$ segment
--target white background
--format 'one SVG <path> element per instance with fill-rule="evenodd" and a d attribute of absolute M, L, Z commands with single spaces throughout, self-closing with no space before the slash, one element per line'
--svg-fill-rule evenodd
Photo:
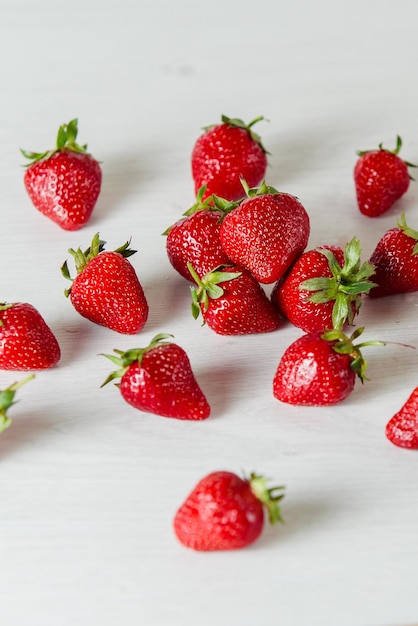
<path fill-rule="evenodd" d="M 329 408 L 297 408 L 281 404 L 272 397 L 272 379 L 283 350 L 302 333 L 288 324 L 270 335 L 222 338 L 191 318 L 189 286 L 168 264 L 162 232 L 194 202 L 189 155 L 202 127 L 218 121 L 222 113 L 248 121 L 261 114 L 269 120 L 256 126 L 270 154 L 267 183 L 299 197 L 311 217 L 310 248 L 323 243 L 343 245 L 357 234 L 366 260 L 380 237 L 404 211 L 411 226 L 418 228 L 417 182 L 394 208 L 376 220 L 362 216 L 356 207 L 352 174 L 358 148 L 394 147 L 397 133 L 403 137 L 403 158 L 418 163 L 418 4 L 413 1 L 238 1 L 135 0 L 105 1 L 0 0 L 0 253 L 1 301 L 29 301 L 41 312 L 61 343 L 62 359 L 55 369 L 43 372 L 19 391 L 19 403 L 9 411 L 14 424 L 0 437 L 0 621 L 9 626 L 253 625 L 270 622 L 293 626 L 409 626 L 418 621 L 418 454 L 395 447 L 385 439 L 384 425 L 418 383 L 418 351 L 394 345 L 367 349 L 369 379 L 342 404 Z M 252 548 L 235 552 L 198 554 L 181 547 L 172 531 L 172 516 L 200 477 L 216 469 L 262 473 L 288 489 L 282 507 L 285 525 L 267 529 Z M 67 285 L 59 270 L 69 247 L 86 247 L 97 230 L 111 250 L 130 238 L 138 253 L 131 258 L 150 304 L 149 322 L 139 336 L 129 337 L 95 326 L 78 316 L 62 293 Z M 141 413 L 125 404 L 115 386 L 99 387 L 113 366 L 100 353 L 146 345 L 157 332 L 170 332 L 188 354 L 197 377 L 212 407 L 212 416 L 204 422 L 186 423 Z M 103 165 L 103 189 L 91 221 L 82 231 L 64 232 L 33 208 L 23 187 L 22 148 L 39 151 L 53 147 L 58 125 L 79 118 L 79 138 Z M 363 337 L 418 345 L 417 294 L 364 302 L 358 324 L 367 327 Z M 0 371 L 0 389 L 24 375 Z"/>

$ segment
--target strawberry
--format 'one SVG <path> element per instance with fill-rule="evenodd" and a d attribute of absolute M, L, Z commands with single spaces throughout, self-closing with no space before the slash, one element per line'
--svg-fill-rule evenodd
<path fill-rule="evenodd" d="M 125 401 L 137 409 L 166 417 L 184 420 L 202 420 L 208 418 L 210 414 L 210 407 L 193 374 L 188 356 L 184 350 L 177 344 L 165 341 L 173 335 L 160 334 L 155 336 L 147 347 L 134 349 L 126 351 L 114 350 L 117 355 L 104 355 L 118 366 L 118 370 L 111 373 L 101 387 L 117 377 L 121 379 L 118 386 L 121 394 Z"/>
<path fill-rule="evenodd" d="M 310 232 L 310 221 L 306 210 L 296 197 L 285 193 L 281 193 L 264 183 L 257 189 L 249 189 L 247 184 L 242 181 L 248 197 L 223 218 L 220 233 L 220 239 L 223 248 L 232 262 L 249 270 L 260 283 L 273 283 L 279 280 L 305 249 L 307 245 Z"/>
<path fill-rule="evenodd" d="M 398 136 L 395 150 L 391 151 L 383 148 L 383 144 L 379 144 L 379 149 L 371 151 L 357 151 L 359 157 L 354 168 L 354 177 L 356 193 L 359 210 L 365 215 L 371 217 L 376 217 L 387 211 L 408 189 L 410 181 L 408 167 L 416 167 L 411 163 L 402 160 L 399 155 L 402 144 L 402 139 Z"/>
<path fill-rule="evenodd" d="M 219 236 L 221 220 L 226 213 L 236 207 L 236 203 L 229 202 L 217 197 L 210 196 L 203 200 L 206 187 L 204 186 L 198 191 L 196 203 L 185 213 L 183 218 L 164 232 L 167 236 L 166 243 L 166 250 L 170 263 L 178 273 L 189 281 L 194 281 L 187 267 L 187 263 L 191 263 L 200 278 L 208 272 L 218 266 L 231 263 L 221 245 Z"/>
<path fill-rule="evenodd" d="M 359 328 L 349 337 L 340 330 L 317 331 L 305 334 L 291 344 L 284 353 L 280 361 L 273 380 L 273 395 L 282 402 L 297 405 L 323 406 L 336 404 L 349 396 L 353 390 L 356 376 L 363 382 L 365 378 L 366 363 L 362 356 L 360 348 L 367 345 L 384 345 L 383 342 L 372 341 L 354 345 L 353 341 L 363 332 L 364 328 Z"/>
<path fill-rule="evenodd" d="M 400 447 L 412 449 L 418 449 L 418 387 L 416 387 L 400 410 L 390 419 L 386 427 L 386 436 L 392 443 Z"/>
<path fill-rule="evenodd" d="M 174 531 L 178 539 L 184 546 L 199 551 L 231 550 L 244 548 L 258 539 L 264 527 L 264 508 L 267 509 L 270 522 L 275 523 L 282 520 L 278 503 L 284 496 L 281 492 L 285 487 L 268 488 L 264 477 L 252 473 L 249 478 L 242 478 L 230 471 L 215 471 L 205 476 L 194 488 L 180 507 L 174 517 Z"/>
<path fill-rule="evenodd" d="M 281 321 L 277 311 L 259 284 L 247 270 L 234 266 L 219 266 L 200 279 L 190 263 L 188 267 L 197 287 L 192 288 L 192 314 L 196 320 L 202 313 L 203 321 L 215 332 L 222 335 L 239 335 L 268 332 L 275 330 L 279 327 Z"/>
<path fill-rule="evenodd" d="M 0 369 L 7 370 L 42 370 L 52 367 L 59 361 L 61 354 L 59 345 L 55 336 L 41 315 L 31 304 L 17 302 L 13 303 L 0 303 Z"/>
<path fill-rule="evenodd" d="M 261 182 L 265 175 L 267 164 L 266 152 L 258 135 L 253 132 L 252 127 L 264 117 L 260 116 L 246 125 L 242 120 L 222 115 L 222 123 L 204 128 L 205 132 L 199 137 L 194 146 L 191 158 L 192 173 L 196 193 L 203 185 L 207 185 L 206 192 L 207 196 L 215 194 L 228 200 L 237 200 L 243 197 L 243 189 L 239 179 L 244 178 L 250 186 L 256 186 Z"/>
<path fill-rule="evenodd" d="M 98 239 L 100 234 L 96 233 L 89 248 L 82 252 L 80 248 L 76 250 L 69 248 L 69 253 L 73 256 L 77 273 L 76 277 L 72 280 L 66 260 L 60 269 L 64 277 L 72 281 L 72 285 L 64 292 L 80 315 L 95 323 L 124 334 L 135 334 L 143 328 L 147 320 L 148 314 L 148 304 L 141 285 L 133 267 L 127 258 L 137 251 L 129 249 L 129 241 L 114 251 L 104 251 L 105 242 Z"/>
<path fill-rule="evenodd" d="M 100 193 L 102 175 L 100 165 L 87 151 L 87 146 L 76 144 L 78 120 L 75 119 L 60 127 L 57 136 L 56 147 L 52 150 L 41 153 L 29 152 L 21 150 L 22 154 L 30 160 L 24 176 L 24 183 L 27 191 L 35 207 L 42 213 L 65 230 L 76 230 L 84 226 L 89 219 Z"/>
<path fill-rule="evenodd" d="M 18 382 L 14 383 L 5 389 L 0 391 L 0 435 L 6 428 L 10 427 L 11 421 L 7 414 L 8 409 L 15 403 L 14 399 L 16 391 L 27 382 L 33 379 L 35 375 L 30 375 L 23 379 Z"/>
<path fill-rule="evenodd" d="M 359 240 L 355 236 L 343 249 L 333 246 L 323 246 L 304 252 L 296 261 L 284 277 L 274 286 L 271 296 L 273 303 L 277 305 L 279 312 L 293 324 L 306 332 L 319 331 L 332 328 L 340 329 L 347 323 L 352 325 L 354 318 L 358 313 L 362 302 L 361 297 L 363 293 L 367 293 L 375 284 L 367 279 L 373 274 L 374 268 L 370 263 L 360 261 L 361 249 Z"/>
<path fill-rule="evenodd" d="M 412 229 L 407 224 L 403 213 L 398 222 L 398 226 L 387 231 L 378 242 L 370 258 L 375 270 L 373 280 L 378 284 L 368 294 L 373 298 L 397 294 L 418 291 L 418 231 Z"/>

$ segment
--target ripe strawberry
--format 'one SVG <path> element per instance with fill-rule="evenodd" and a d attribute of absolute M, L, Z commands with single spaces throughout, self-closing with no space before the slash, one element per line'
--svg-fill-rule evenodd
<path fill-rule="evenodd" d="M 27 191 L 35 207 L 42 213 L 65 230 L 77 230 L 86 224 L 94 208 L 100 192 L 102 175 L 100 165 L 87 151 L 87 146 L 76 144 L 77 132 L 77 118 L 60 127 L 57 136 L 56 147 L 52 150 L 41 153 L 29 152 L 21 150 L 22 154 L 30 160 L 24 176 L 24 183 Z"/>
<path fill-rule="evenodd" d="M 279 312 L 293 324 L 306 332 L 319 331 L 332 328 L 340 329 L 347 323 L 351 325 L 361 306 L 361 295 L 368 292 L 375 284 L 367 279 L 373 274 L 374 268 L 370 263 L 360 261 L 361 249 L 359 240 L 355 236 L 343 249 L 333 246 L 323 246 L 303 253 L 287 273 L 274 287 L 271 295 L 272 301 L 278 308 Z"/>
<path fill-rule="evenodd" d="M 177 537 L 184 546 L 199 551 L 231 550 L 244 548 L 258 539 L 264 527 L 264 507 L 268 512 L 270 523 L 282 521 L 278 503 L 285 495 L 279 492 L 285 487 L 267 488 L 265 477 L 252 473 L 248 480 L 228 471 L 216 471 L 204 477 L 190 493 L 175 515 L 174 520 L 174 530 Z"/>
<path fill-rule="evenodd" d="M 375 271 L 372 279 L 378 284 L 368 294 L 373 298 L 397 294 L 418 291 L 418 231 L 412 229 L 407 224 L 403 213 L 397 227 L 389 230 L 381 237 L 369 261 L 374 265 Z"/>
<path fill-rule="evenodd" d="M 207 274 L 200 279 L 190 263 L 189 270 L 197 285 L 192 291 L 192 316 L 197 319 L 201 312 L 204 322 L 215 332 L 222 335 L 240 335 L 275 331 L 279 326 L 281 321 L 277 311 L 261 287 L 254 278 L 247 270 L 233 266 L 220 266 Z"/>
<path fill-rule="evenodd" d="M 288 269 L 306 248 L 310 232 L 310 221 L 307 212 L 297 198 L 291 195 L 279 192 L 263 183 L 258 189 L 251 189 L 244 183 L 248 197 L 240 203 L 238 207 L 226 215 L 222 222 L 220 233 L 221 244 L 229 258 L 236 264 L 247 268 L 260 283 L 273 283 L 280 279 Z"/>
<path fill-rule="evenodd" d="M 53 333 L 41 315 L 31 304 L 19 302 L 15 303 L 0 303 L 0 369 L 7 370 L 42 370 L 52 367 L 59 361 L 61 354 L 59 345 Z"/>
<path fill-rule="evenodd" d="M 167 236 L 166 243 L 167 254 L 171 264 L 178 273 L 189 281 L 194 281 L 186 265 L 190 262 L 200 278 L 216 267 L 230 262 L 220 243 L 219 234 L 221 221 L 226 212 L 235 208 L 236 204 L 216 197 L 210 196 L 203 200 L 203 196 L 206 189 L 204 185 L 197 193 L 197 202 L 185 213 L 183 218 L 164 232 Z"/>
<path fill-rule="evenodd" d="M 243 197 L 243 189 L 239 179 L 244 178 L 250 186 L 256 186 L 261 182 L 265 175 L 267 164 L 266 152 L 258 135 L 253 132 L 252 127 L 264 117 L 259 116 L 247 125 L 242 120 L 222 115 L 222 123 L 204 128 L 205 132 L 196 141 L 191 157 L 192 173 L 195 184 L 195 193 L 204 185 L 208 186 L 205 191 L 207 196 L 215 194 L 228 200 L 237 200 Z"/>
<path fill-rule="evenodd" d="M 402 160 L 399 155 L 402 144 L 402 139 L 398 136 L 395 150 L 391 151 L 384 149 L 381 143 L 378 150 L 368 151 L 361 151 L 357 153 L 359 157 L 354 168 L 354 179 L 359 210 L 366 216 L 375 217 L 385 212 L 407 191 L 410 181 L 408 167 L 416 167 L 411 163 Z"/>
<path fill-rule="evenodd" d="M 0 434 L 7 428 L 11 425 L 11 419 L 7 416 L 7 412 L 10 407 L 15 403 L 14 399 L 16 391 L 27 382 L 33 379 L 35 375 L 30 375 L 23 379 L 18 382 L 14 383 L 5 389 L 0 391 Z"/>
<path fill-rule="evenodd" d="M 280 401 L 295 405 L 308 405 L 319 406 L 332 405 L 341 401 L 348 397 L 354 389 L 356 374 L 362 382 L 365 378 L 366 363 L 363 358 L 360 349 L 367 345 L 384 345 L 383 342 L 365 342 L 354 346 L 353 341 L 363 332 L 364 328 L 358 328 L 349 338 L 340 330 L 318 331 L 305 334 L 290 345 L 281 358 L 273 380 L 273 394 Z"/>
<path fill-rule="evenodd" d="M 84 251 L 69 249 L 70 254 L 74 257 L 77 276 L 72 280 L 66 260 L 63 264 L 61 270 L 64 277 L 72 281 L 71 287 L 65 290 L 65 294 L 70 300 L 77 312 L 84 317 L 97 324 L 102 325 L 123 334 L 135 334 L 143 328 L 147 320 L 148 314 L 148 304 L 141 285 L 133 267 L 127 258 L 137 251 L 129 249 L 129 241 L 114 251 L 104 251 L 105 242 L 100 240 L 98 232 L 93 238 L 91 246 Z"/>
<path fill-rule="evenodd" d="M 412 449 L 418 449 L 418 386 L 412 392 L 408 399 L 398 412 L 390 419 L 386 427 L 386 436 L 392 443 L 400 447 Z"/>
<path fill-rule="evenodd" d="M 188 356 L 182 348 L 174 343 L 164 341 L 173 335 L 160 334 L 155 336 L 147 347 L 134 349 L 126 351 L 113 350 L 119 356 L 109 355 L 104 355 L 117 365 L 119 369 L 111 373 L 101 387 L 116 378 L 121 378 L 118 386 L 121 394 L 127 403 L 142 411 L 149 412 L 166 417 L 188 420 L 202 420 L 208 418 L 210 414 L 210 407 L 193 374 Z"/>

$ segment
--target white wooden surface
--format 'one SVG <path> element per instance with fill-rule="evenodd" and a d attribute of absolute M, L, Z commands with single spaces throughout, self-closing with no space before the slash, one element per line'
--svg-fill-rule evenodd
<path fill-rule="evenodd" d="M 356 150 L 395 144 L 396 133 L 404 137 L 403 157 L 418 163 L 417 2 L 343 0 L 241 2 L 233 0 L 192 1 L 134 0 L 105 1 L 0 0 L 0 200 L 1 204 L 0 247 L 1 300 L 31 302 L 41 312 L 60 340 L 63 356 L 58 368 L 40 374 L 19 393 L 19 403 L 9 411 L 14 423 L 0 438 L 0 622 L 9 626 L 218 625 L 250 626 L 268 622 L 294 626 L 408 626 L 418 621 L 418 454 L 393 447 L 384 437 L 384 425 L 418 383 L 418 351 L 393 345 L 368 349 L 369 381 L 334 408 L 297 408 L 279 404 L 272 396 L 271 381 L 282 352 L 301 333 L 289 325 L 270 335 L 222 338 L 193 320 L 189 312 L 189 287 L 168 264 L 162 232 L 194 202 L 189 156 L 202 126 L 218 121 L 222 113 L 249 120 L 262 113 L 269 121 L 258 125 L 270 155 L 267 183 L 298 196 L 312 217 L 310 247 L 323 243 L 343 244 L 356 234 L 360 237 L 366 259 L 382 233 L 393 225 L 403 209 L 412 225 L 418 226 L 418 186 L 414 181 L 405 199 L 376 221 L 360 216 L 355 203 L 352 176 Z M 173 515 L 188 492 L 204 474 L 215 469 L 262 472 L 288 487 L 283 504 L 284 527 L 268 529 L 254 547 L 236 553 L 196 554 L 178 544 L 171 529 Z M 114 386 L 98 389 L 112 365 L 98 353 L 144 345 L 156 332 L 170 332 L 187 351 L 196 374 L 212 406 L 213 416 L 203 423 L 183 423 L 140 413 L 126 405 Z M 80 319 L 62 293 L 66 285 L 58 270 L 70 247 L 86 247 L 97 230 L 113 249 L 130 237 L 139 254 L 131 258 L 150 302 L 150 320 L 138 337 L 121 336 Z M 20 147 L 33 150 L 49 149 L 59 124 L 79 117 L 79 138 L 103 164 L 103 190 L 89 226 L 74 234 L 62 231 L 34 210 L 23 188 Z M 418 346 L 417 295 L 365 302 L 358 323 L 366 327 L 364 338 L 406 342 Z M 20 376 L 0 371 L 1 387 Z"/>

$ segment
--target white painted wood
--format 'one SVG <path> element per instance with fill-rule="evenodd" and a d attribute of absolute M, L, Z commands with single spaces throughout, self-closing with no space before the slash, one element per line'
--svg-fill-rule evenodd
<path fill-rule="evenodd" d="M 9 626 L 217 625 L 252 626 L 270 621 L 292 626 L 411 626 L 417 619 L 418 454 L 393 447 L 383 436 L 386 423 L 418 383 L 418 351 L 393 345 L 368 349 L 369 380 L 345 402 L 333 408 L 297 408 L 279 404 L 271 394 L 272 377 L 284 349 L 301 333 L 289 325 L 270 335 L 222 338 L 193 320 L 189 312 L 189 286 L 169 266 L 162 232 L 194 202 L 189 156 L 202 126 L 218 121 L 222 113 L 250 120 L 261 113 L 270 121 L 257 127 L 269 152 L 268 183 L 298 196 L 312 217 L 310 247 L 323 243 L 343 244 L 356 234 L 361 238 L 366 259 L 378 240 L 404 210 L 411 225 L 418 225 L 417 182 L 391 211 L 376 220 L 363 217 L 356 208 L 352 175 L 356 150 L 394 144 L 397 133 L 404 137 L 403 157 L 418 163 L 417 2 L 318 1 L 314 3 L 262 0 L 254 4 L 229 0 L 205 2 L 155 0 L 84 2 L 1 0 L 0 37 L 0 204 L 0 300 L 31 302 L 44 316 L 60 340 L 63 356 L 57 369 L 41 373 L 19 392 L 19 403 L 9 412 L 14 424 L 0 437 L 0 621 Z M 288 486 L 283 505 L 284 527 L 269 528 L 252 548 L 235 553 L 195 554 L 178 545 L 172 531 L 172 517 L 188 492 L 206 472 L 223 468 L 239 472 L 257 470 Z M 80 318 L 62 294 L 66 285 L 58 270 L 70 247 L 86 247 L 97 230 L 113 249 L 130 237 L 138 252 L 132 259 L 150 303 L 150 318 L 142 333 L 132 339 L 95 326 Z M 196 375 L 211 404 L 214 415 L 204 423 L 183 423 L 140 413 L 124 403 L 115 387 L 98 388 L 112 367 L 99 353 L 145 345 L 158 332 L 171 332 L 188 353 Z M 20 147 L 33 151 L 51 147 L 58 125 L 78 116 L 80 139 L 103 164 L 103 191 L 89 225 L 74 234 L 63 231 L 34 210 L 23 187 Z M 366 325 L 365 338 L 418 344 L 417 317 L 418 296 L 410 295 L 365 303 L 357 324 Z M 19 375 L 0 371 L 2 388 Z"/>

